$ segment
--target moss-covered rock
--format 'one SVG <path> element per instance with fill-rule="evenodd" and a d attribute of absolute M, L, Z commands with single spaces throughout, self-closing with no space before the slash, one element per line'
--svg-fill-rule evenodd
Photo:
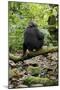
<path fill-rule="evenodd" d="M 21 78 L 24 74 L 24 72 L 20 72 L 17 68 L 12 68 L 14 69 L 9 69 L 9 73 L 7 74 L 9 74 L 9 78 L 14 78 L 12 77 L 17 78 Z"/>
<path fill-rule="evenodd" d="M 43 78 L 31 76 L 28 77 L 23 80 L 23 82 L 24 84 L 29 86 L 29 87 L 33 85 L 31 84 L 43 84 L 43 86 L 51 86 L 58 85 L 58 82 L 54 80 L 50 80 L 49 78 Z"/>
<path fill-rule="evenodd" d="M 30 66 L 27 68 L 27 72 L 33 76 L 35 76 L 39 75 L 41 70 L 40 67 L 36 67 Z"/>

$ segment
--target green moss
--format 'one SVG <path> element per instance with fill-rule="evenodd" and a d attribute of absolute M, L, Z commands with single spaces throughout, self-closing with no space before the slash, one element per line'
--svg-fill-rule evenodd
<path fill-rule="evenodd" d="M 27 68 L 28 73 L 29 73 L 34 76 L 35 76 L 39 75 L 41 70 L 40 71 L 40 67 L 36 67 L 30 66 Z"/>
<path fill-rule="evenodd" d="M 58 81 L 47 79 L 49 78 L 42 78 L 38 77 L 30 76 L 26 78 L 23 80 L 23 83 L 29 86 L 31 86 L 33 84 L 43 84 L 43 86 L 51 86 L 59 84 L 56 82 Z"/>

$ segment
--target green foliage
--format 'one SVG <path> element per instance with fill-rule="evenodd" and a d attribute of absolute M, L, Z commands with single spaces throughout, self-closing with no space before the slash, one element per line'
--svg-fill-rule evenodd
<path fill-rule="evenodd" d="M 58 12 L 58 5 L 52 5 L 46 4 L 32 3 L 19 2 L 9 1 L 8 4 L 8 25 L 9 29 L 8 27 L 9 31 L 9 34 L 8 32 L 9 36 L 9 46 L 10 50 L 14 52 L 19 50 L 23 48 L 22 43 L 23 45 L 23 40 L 24 32 L 26 28 L 28 25 L 29 21 L 34 20 L 32 21 L 36 22 L 40 30 L 40 28 L 48 29 L 48 21 L 49 16 L 53 15 L 57 16 Z M 58 28 L 58 21 L 57 19 L 56 24 L 54 27 L 56 27 L 57 26 Z M 45 30 L 44 33 L 45 31 L 45 35 L 46 37 L 48 32 L 49 34 L 49 32 L 47 29 L 47 34 Z M 45 42 L 46 45 L 46 43 L 50 42 L 48 38 L 44 37 L 47 39 L 47 42 Z"/>
<path fill-rule="evenodd" d="M 49 78 L 43 78 L 31 76 L 27 77 L 23 80 L 23 83 L 29 86 L 31 86 L 33 84 L 43 84 L 43 86 L 50 86 L 57 85 L 59 83 L 57 81 L 48 79 Z"/>

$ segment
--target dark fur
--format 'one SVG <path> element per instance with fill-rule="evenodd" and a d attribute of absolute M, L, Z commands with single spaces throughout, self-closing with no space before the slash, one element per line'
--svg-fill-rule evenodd
<path fill-rule="evenodd" d="M 29 51 L 33 51 L 33 49 L 37 50 L 43 46 L 44 40 L 44 34 L 38 30 L 37 25 L 32 22 L 31 22 L 27 28 L 24 34 L 24 38 L 23 49 L 23 54 L 25 55 L 27 48 Z"/>

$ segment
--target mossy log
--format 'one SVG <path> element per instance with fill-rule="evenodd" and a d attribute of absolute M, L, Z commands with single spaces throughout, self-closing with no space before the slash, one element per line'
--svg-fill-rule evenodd
<path fill-rule="evenodd" d="M 44 47 L 38 51 L 32 52 L 31 52 L 26 56 L 17 56 L 13 54 L 9 53 L 9 59 L 14 61 L 15 62 L 22 61 L 36 56 L 39 55 L 50 53 L 58 51 L 58 47 L 56 46 L 54 47 Z"/>
<path fill-rule="evenodd" d="M 58 81 L 56 80 L 52 80 L 48 78 L 44 77 L 46 78 L 37 77 L 31 76 L 24 78 L 23 83 L 24 84 L 28 86 L 29 87 L 33 85 L 34 84 L 42 84 L 44 86 L 51 86 L 58 85 Z"/>

